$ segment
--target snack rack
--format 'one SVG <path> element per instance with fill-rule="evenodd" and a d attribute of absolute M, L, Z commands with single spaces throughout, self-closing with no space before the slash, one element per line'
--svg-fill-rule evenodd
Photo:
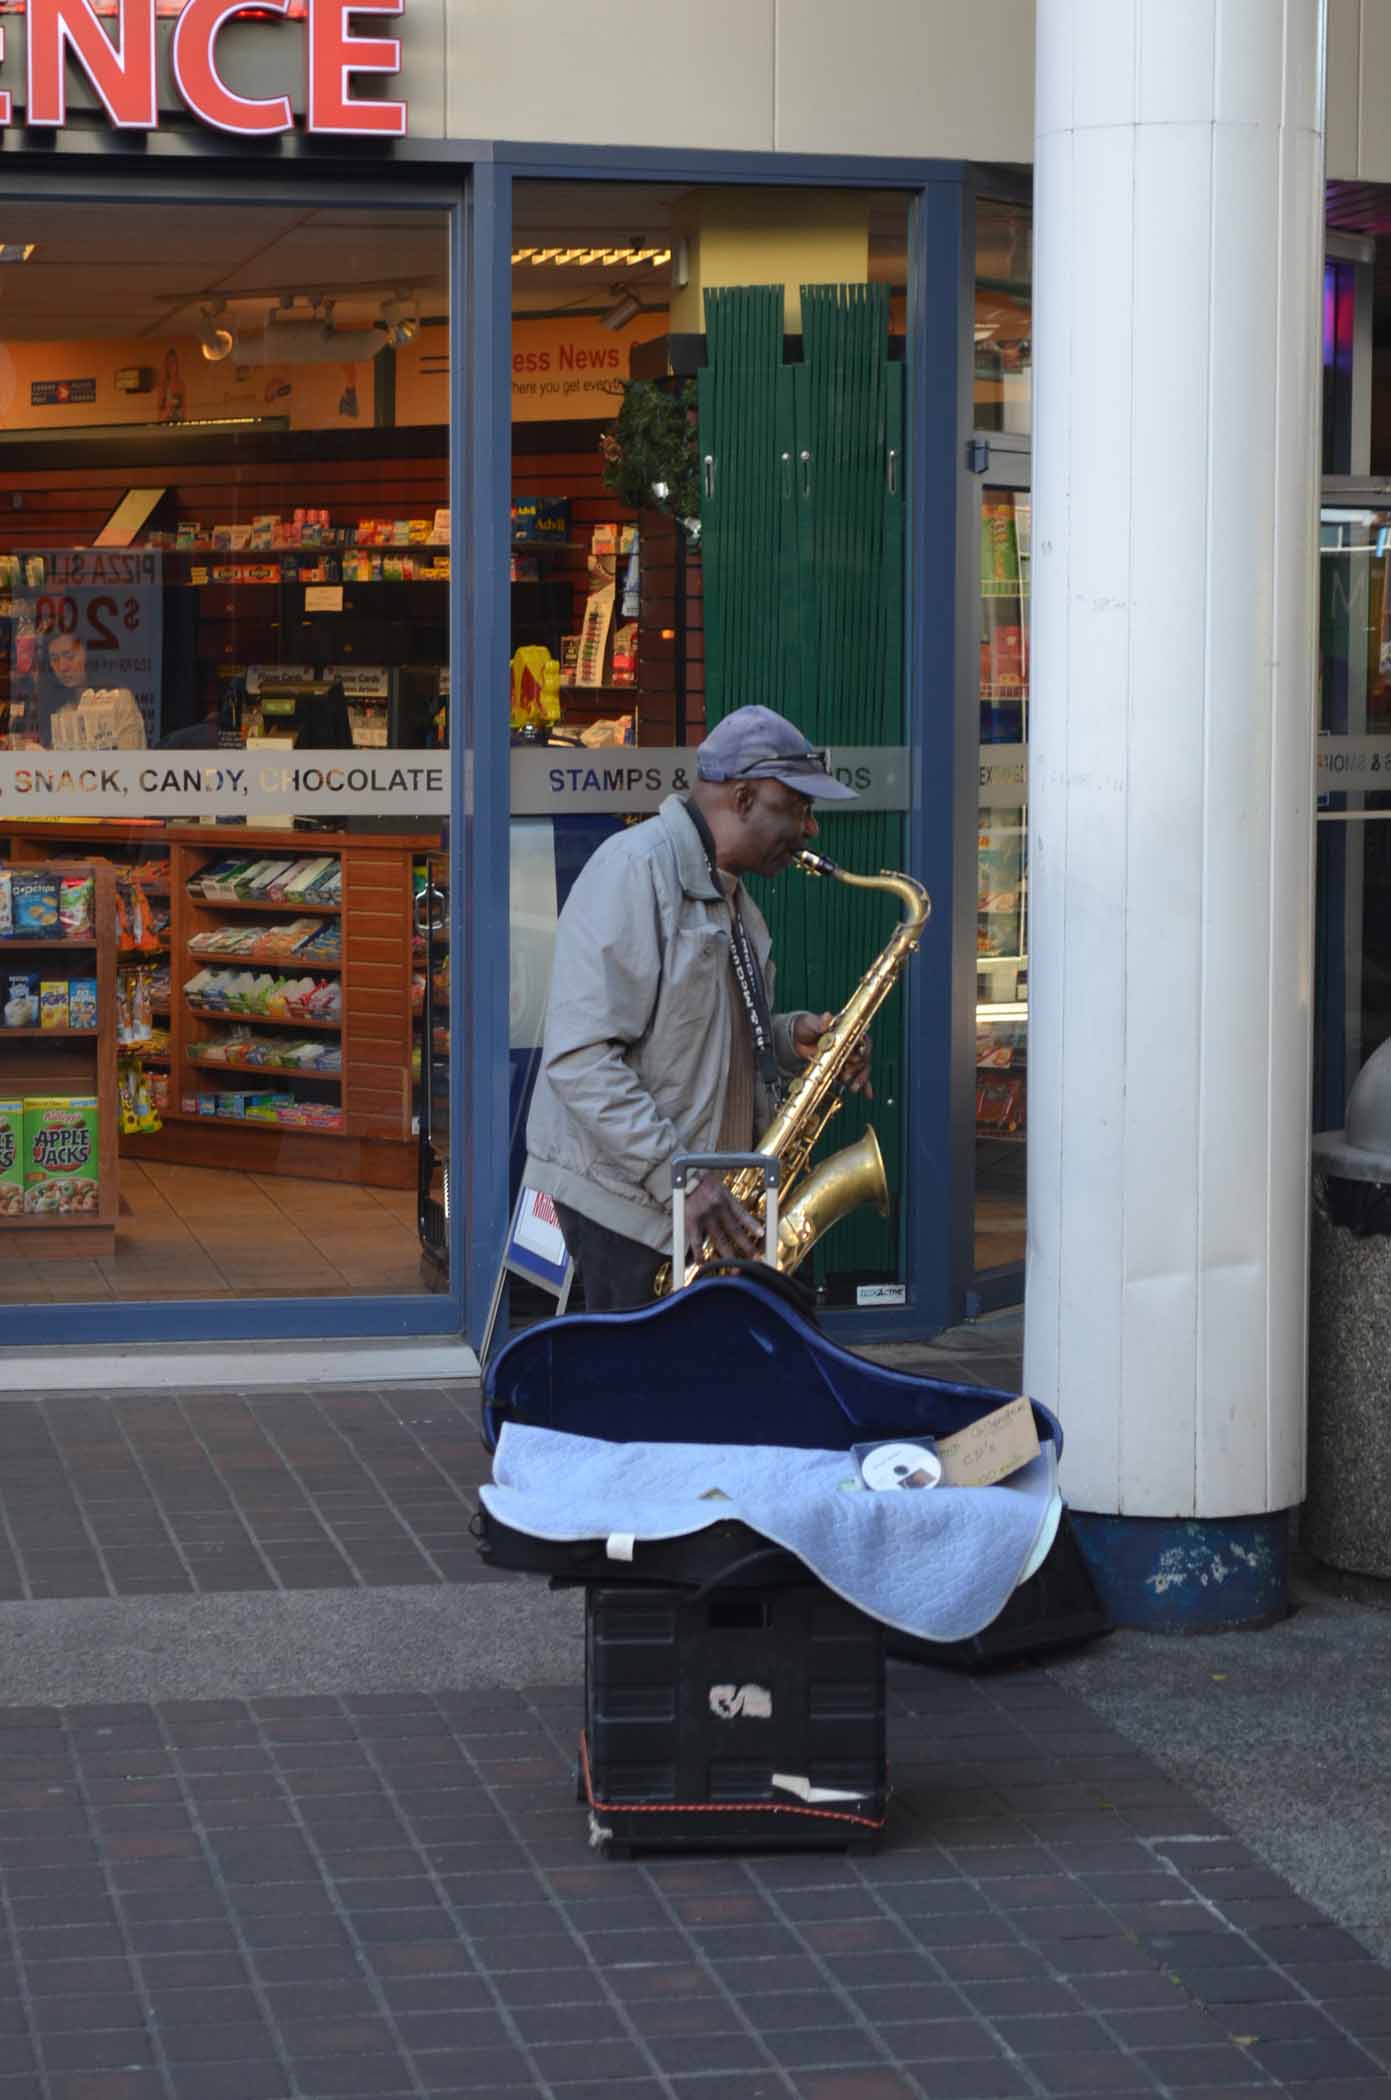
<path fill-rule="evenodd" d="M 61 1095 L 92 1097 L 98 1102 L 98 1203 L 91 1215 L 40 1214 L 0 1215 L 0 1245 L 7 1259 L 99 1259 L 114 1256 L 119 1205 L 118 1176 L 119 1115 L 115 1027 L 115 909 L 112 871 L 106 865 L 67 861 L 24 863 L 24 873 L 50 874 L 55 878 L 90 877 L 94 883 L 91 924 L 74 935 L 57 928 L 53 937 L 37 938 L 15 931 L 0 941 L 0 973 L 95 976 L 97 987 L 96 1029 L 30 1026 L 0 1028 L 0 1099 Z"/>
<path fill-rule="evenodd" d="M 438 846 L 438 833 L 306 830 L 245 825 L 64 825 L 62 835 L 76 849 L 133 857 L 122 872 L 128 880 L 151 855 L 170 862 L 170 1087 L 159 1130 L 122 1136 L 122 1153 L 142 1160 L 410 1189 L 418 1175 L 411 1081 L 412 867 L 421 854 Z M 200 1060 L 197 1045 L 235 1015 L 210 1018 L 191 1009 L 183 988 L 211 959 L 193 945 L 200 935 L 224 924 L 267 925 L 299 915 L 294 904 L 205 899 L 195 887 L 207 867 L 228 857 L 301 859 L 329 856 L 341 866 L 341 901 L 335 910 L 313 914 L 343 928 L 339 967 L 321 963 L 292 974 L 335 975 L 342 985 L 341 1017 L 328 1029 L 258 1023 L 259 1037 L 311 1034 L 341 1045 L 341 1072 L 300 1078 L 267 1065 L 243 1074 L 232 1064 L 210 1065 Z M 188 1113 L 184 1102 L 202 1090 L 255 1088 L 342 1104 L 341 1129 L 304 1128 Z M 0 838 L 9 837 L 12 866 L 30 868 L 51 855 L 51 827 L 0 820 Z M 242 961 L 289 974 L 288 962 L 261 954 Z"/>

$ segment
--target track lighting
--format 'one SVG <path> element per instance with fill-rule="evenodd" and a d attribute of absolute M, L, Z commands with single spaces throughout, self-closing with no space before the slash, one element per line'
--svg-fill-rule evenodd
<path fill-rule="evenodd" d="M 226 310 L 225 301 L 203 307 L 201 323 L 197 331 L 202 357 L 210 363 L 221 362 L 231 355 L 236 346 L 235 332 L 223 320 Z"/>
<path fill-rule="evenodd" d="M 614 302 L 601 317 L 601 324 L 605 329 L 616 332 L 622 330 L 644 310 L 641 302 L 629 286 L 620 283 L 610 287 Z"/>
<path fill-rule="evenodd" d="M 389 343 L 394 347 L 401 347 L 415 339 L 421 324 L 413 302 L 408 303 L 394 294 L 383 303 L 379 325 L 384 329 Z"/>

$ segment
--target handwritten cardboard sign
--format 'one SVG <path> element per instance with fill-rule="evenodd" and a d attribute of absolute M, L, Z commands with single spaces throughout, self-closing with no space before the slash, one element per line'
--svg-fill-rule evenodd
<path fill-rule="evenodd" d="M 1040 1445 L 1029 1400 L 1020 1396 L 967 1428 L 937 1441 L 937 1453 L 943 1468 L 943 1484 L 949 1486 L 983 1486 L 997 1483 L 1039 1456 Z"/>

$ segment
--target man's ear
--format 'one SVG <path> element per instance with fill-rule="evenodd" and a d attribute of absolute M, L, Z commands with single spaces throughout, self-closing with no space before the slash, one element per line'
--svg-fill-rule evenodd
<path fill-rule="evenodd" d="M 755 783 L 742 781 L 734 784 L 732 806 L 741 820 L 747 820 L 757 800 L 757 791 Z"/>

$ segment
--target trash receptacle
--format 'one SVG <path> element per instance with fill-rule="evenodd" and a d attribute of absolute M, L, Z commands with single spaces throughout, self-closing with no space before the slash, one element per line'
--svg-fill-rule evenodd
<path fill-rule="evenodd" d="M 1343 1571 L 1391 1579 L 1391 1215 L 1391 1044 L 1389 1039 L 1367 1060 L 1350 1093 L 1344 1129 L 1315 1137 L 1309 1321 L 1309 1411 L 1308 1494 L 1301 1525 L 1301 1540 L 1316 1558 Z"/>

